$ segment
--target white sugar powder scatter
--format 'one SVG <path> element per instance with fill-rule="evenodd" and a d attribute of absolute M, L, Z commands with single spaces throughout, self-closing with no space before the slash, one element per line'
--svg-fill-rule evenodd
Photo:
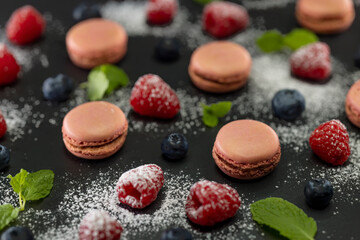
<path fill-rule="evenodd" d="M 156 200 L 158 207 L 147 212 L 147 210 L 132 210 L 119 204 L 115 191 L 115 187 L 117 179 L 113 177 L 118 170 L 114 170 L 110 173 L 99 173 L 97 178 L 91 181 L 89 179 L 75 180 L 71 180 L 70 174 L 64 179 L 69 187 L 55 210 L 27 210 L 21 213 L 18 220 L 20 224 L 24 223 L 32 229 L 37 239 L 68 240 L 76 239 L 78 232 L 78 226 L 83 217 L 92 209 L 104 210 L 114 217 L 120 222 L 124 229 L 121 239 L 133 239 L 143 236 L 148 236 L 156 234 L 171 226 L 180 226 L 192 232 L 193 236 L 197 239 L 236 239 L 239 235 L 244 236 L 248 239 L 255 239 L 253 233 L 255 224 L 251 218 L 251 214 L 249 210 L 249 200 L 244 196 L 240 196 L 242 203 L 236 217 L 231 224 L 210 232 L 203 232 L 192 228 L 187 219 L 185 211 L 185 204 L 190 188 L 196 181 L 189 176 L 180 171 L 177 175 L 165 173 L 165 183 Z M 0 184 L 0 189 L 5 197 L 0 199 L 0 204 L 9 203 L 16 205 L 17 198 L 10 188 L 5 187 L 6 184 Z M 44 226 L 43 231 L 38 230 L 37 224 Z M 55 216 L 62 216 L 56 220 Z M 1 183 L 6 182 L 2 178 Z"/>

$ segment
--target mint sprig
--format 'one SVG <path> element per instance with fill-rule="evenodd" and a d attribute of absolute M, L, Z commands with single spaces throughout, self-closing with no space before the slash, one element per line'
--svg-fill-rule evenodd
<path fill-rule="evenodd" d="M 192 0 L 203 5 L 205 5 L 214 1 L 220 1 L 218 0 Z"/>
<path fill-rule="evenodd" d="M 50 170 L 41 170 L 33 173 L 29 173 L 25 170 L 21 169 L 19 173 L 14 176 L 8 175 L 8 177 L 10 180 L 10 184 L 14 191 L 19 197 L 19 208 L 15 208 L 9 204 L 0 205 L 0 231 L 13 220 L 17 218 L 19 212 L 25 210 L 26 201 L 30 201 L 37 200 L 47 197 L 50 193 L 53 186 L 54 177 L 54 173 Z"/>
<path fill-rule="evenodd" d="M 203 109 L 203 113 L 202 120 L 205 125 L 209 127 L 214 127 L 218 125 L 219 119 L 223 117 L 230 111 L 232 104 L 230 101 L 222 101 L 224 102 L 220 102 L 213 104 L 209 105 L 201 104 L 201 105 Z"/>
<path fill-rule="evenodd" d="M 91 70 L 88 76 L 88 81 L 86 84 L 82 84 L 82 87 L 86 87 L 87 91 L 88 99 L 92 101 L 100 100 L 106 95 L 110 94 L 119 87 L 124 87 L 129 83 L 129 79 L 126 73 L 120 68 L 114 65 L 108 64 L 104 64 L 99 66 L 98 66 Z"/>
<path fill-rule="evenodd" d="M 271 30 L 266 32 L 257 39 L 256 42 L 257 46 L 264 52 L 268 53 L 282 50 L 285 47 L 287 47 L 294 51 L 301 47 L 306 45 L 312 43 L 319 41 L 319 40 L 315 33 L 314 33 L 309 30 L 305 29 L 298 28 L 293 30 L 289 33 L 283 36 L 279 31 L 275 30 Z"/>
<path fill-rule="evenodd" d="M 250 205 L 250 210 L 252 214 L 253 219 L 259 224 L 266 225 L 278 231 L 280 235 L 281 235 L 293 240 L 313 240 L 315 235 L 317 231 L 317 225 L 314 219 L 308 216 L 299 208 L 295 205 L 281 198 L 272 197 L 260 200 Z"/>

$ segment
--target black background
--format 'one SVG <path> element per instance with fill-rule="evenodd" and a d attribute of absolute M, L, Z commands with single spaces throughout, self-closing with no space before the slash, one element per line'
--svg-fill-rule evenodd
<path fill-rule="evenodd" d="M 319 231 L 315 239 L 327 239 L 328 235 L 335 239 L 358 239 L 360 234 L 359 223 L 360 203 L 334 202 L 324 210 L 315 210 L 308 207 L 305 202 L 303 195 L 303 187 L 305 183 L 289 183 L 291 190 L 285 187 L 278 190 L 274 196 L 270 190 L 282 179 L 282 173 L 286 171 L 287 165 L 280 163 L 273 173 L 263 179 L 252 181 L 237 181 L 226 176 L 220 172 L 212 161 L 211 152 L 214 139 L 222 124 L 214 128 L 193 136 L 189 134 L 190 149 L 188 155 L 184 160 L 176 162 L 169 162 L 161 157 L 160 146 L 163 135 L 149 137 L 144 133 L 130 133 L 122 150 L 108 159 L 101 161 L 89 161 L 77 158 L 68 153 L 62 142 L 60 127 L 55 127 L 49 124 L 42 124 L 41 128 L 37 129 L 30 135 L 26 135 L 21 139 L 11 142 L 8 136 L 0 140 L 0 144 L 8 146 L 11 151 L 11 166 L 4 172 L 0 174 L 16 174 L 21 167 L 31 172 L 41 169 L 52 169 L 56 176 L 64 176 L 64 172 L 71 172 L 75 174 L 81 171 L 92 179 L 98 170 L 106 171 L 111 167 L 121 168 L 129 164 L 134 159 L 144 159 L 143 163 L 155 163 L 161 166 L 164 170 L 175 173 L 181 170 L 194 175 L 200 170 L 201 177 L 223 183 L 229 184 L 242 192 L 254 193 L 254 201 L 271 196 L 282 197 L 302 208 L 306 213 L 317 221 Z M 44 68 L 39 64 L 35 64 L 31 70 L 23 75 L 18 82 L 9 87 L 0 88 L 0 97 L 16 102 L 20 95 L 27 99 L 33 96 L 37 99 L 42 99 L 41 87 L 44 79 L 61 72 L 73 77 L 77 84 L 86 80 L 88 72 L 73 66 L 66 54 L 64 37 L 48 31 L 45 37 L 35 44 L 45 53 L 51 63 L 48 68 Z M 187 72 L 187 66 L 191 54 L 191 50 L 183 49 L 181 60 L 171 64 L 162 63 L 154 60 L 153 55 L 153 48 L 157 40 L 155 37 L 130 37 L 128 55 L 118 65 L 125 69 L 131 80 L 131 85 L 142 74 L 153 72 L 169 80 L 170 85 L 174 88 L 184 88 L 193 93 L 208 97 L 213 95 L 200 92 L 191 85 Z M 80 1 L 43 1 L 3 1 L 0 5 L 0 25 L 3 27 L 13 10 L 25 4 L 32 4 L 41 12 L 50 12 L 55 19 L 59 19 L 64 26 L 69 27 L 73 25 L 72 10 Z M 354 70 L 353 63 L 353 56 L 358 48 L 360 40 L 360 21 L 358 17 L 350 29 L 340 35 L 320 36 L 321 40 L 327 42 L 332 50 L 332 55 L 345 64 L 350 70 Z M 294 14 L 294 4 L 290 4 L 284 8 L 275 8 L 268 10 L 253 10 L 249 11 L 251 17 L 260 16 L 264 18 L 267 29 L 277 28 L 282 32 L 288 32 L 297 26 Z M 54 190 L 47 199 L 38 203 L 30 203 L 28 207 L 53 210 L 67 187 L 55 180 Z M 307 156 L 300 155 L 293 151 L 290 146 L 282 145 L 282 161 L 297 160 L 307 157 L 315 161 L 306 164 L 320 164 L 309 150 Z M 34 106 L 34 110 L 46 113 L 60 109 L 64 103 L 58 104 L 51 104 L 42 100 L 39 106 Z M 182 0 L 180 5 L 187 6 L 195 16 L 201 13 L 202 7 L 190 0 Z M 266 231 L 265 236 L 258 234 L 265 230 L 253 231 L 257 238 L 272 239 L 277 237 Z M 218 100 L 231 99 L 237 92 L 226 95 L 215 96 Z M 131 112 L 128 120 L 139 117 Z M 335 208 L 340 212 L 336 217 L 332 214 Z M 348 123 L 344 114 L 342 121 Z M 116 161 L 122 155 L 122 162 Z M 359 131 L 352 127 L 351 131 Z M 16 88 L 16 94 L 11 90 Z M 326 230 L 325 235 L 320 231 Z"/>

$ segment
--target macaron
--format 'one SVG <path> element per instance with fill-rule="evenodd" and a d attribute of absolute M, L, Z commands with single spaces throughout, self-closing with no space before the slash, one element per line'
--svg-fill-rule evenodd
<path fill-rule="evenodd" d="M 214 41 L 201 46 L 194 51 L 191 57 L 188 69 L 188 72 L 194 85 L 203 91 L 215 93 L 224 93 L 236 90 L 244 86 L 251 71 L 252 61 L 250 54 L 245 48 L 238 44 L 227 41 Z"/>
<path fill-rule="evenodd" d="M 222 127 L 217 134 L 212 153 L 214 159 L 217 166 L 226 174 L 231 177 L 243 180 L 260 178 L 272 172 L 279 162 L 281 155 L 281 149 L 278 137 L 274 130 L 269 126 L 261 122 L 253 120 L 237 120 L 229 123 Z"/>
<path fill-rule="evenodd" d="M 358 127 L 360 127 L 360 80 L 359 80 L 353 84 L 347 94 L 346 100 L 345 103 L 345 111 L 348 118 L 352 123 Z"/>
<path fill-rule="evenodd" d="M 127 52 L 127 47 L 128 37 L 126 32 L 122 26 L 116 22 L 100 18 L 93 18 L 78 23 L 69 30 L 66 36 L 66 43 L 67 51 L 71 60 L 76 66 L 87 69 L 90 69 L 96 66 L 107 63 L 115 63 L 121 60 Z"/>
<path fill-rule="evenodd" d="M 95 101 L 82 104 L 74 108 L 67 113 L 63 121 L 62 132 L 64 144 L 71 153 L 78 157 L 88 159 L 102 159 L 110 156 L 117 152 L 123 145 L 127 136 L 128 122 L 122 110 L 114 104 L 102 101 Z"/>
<path fill-rule="evenodd" d="M 299 24 L 317 33 L 324 34 L 338 33 L 343 31 L 350 27 L 355 17 L 355 12 L 354 7 L 353 0 L 297 0 L 296 10 L 295 14 Z"/>

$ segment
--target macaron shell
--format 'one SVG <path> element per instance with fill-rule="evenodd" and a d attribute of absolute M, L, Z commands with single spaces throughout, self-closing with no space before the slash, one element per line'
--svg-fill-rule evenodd
<path fill-rule="evenodd" d="M 121 59 L 125 54 L 127 50 L 127 45 L 128 37 L 126 32 L 120 24 L 109 20 L 98 18 L 86 20 L 73 26 L 66 35 L 66 44 L 69 55 L 72 61 L 77 65 L 81 67 L 88 68 L 104 63 L 112 63 Z"/>
<path fill-rule="evenodd" d="M 70 139 L 67 141 L 76 146 L 95 146 L 104 144 L 113 140 L 124 133 L 127 129 L 128 124 L 125 116 L 121 109 L 115 105 L 104 101 L 98 101 L 96 102 L 91 102 L 80 105 L 68 112 L 63 121 L 63 127 L 62 129 L 64 138 Z"/>
<path fill-rule="evenodd" d="M 238 120 L 229 123 L 222 127 L 218 133 L 216 139 L 214 146 L 216 152 L 221 154 L 226 159 L 239 163 L 245 163 L 252 164 L 272 158 L 277 152 L 280 145 L 278 137 L 274 130 L 267 125 L 261 122 L 253 120 Z"/>
<path fill-rule="evenodd" d="M 196 49 L 192 55 L 189 66 L 192 70 L 195 73 L 203 78 L 208 79 L 214 80 L 221 83 L 238 82 L 238 75 L 242 76 L 246 73 L 249 73 L 251 68 L 252 62 L 251 57 L 248 51 L 244 48 L 238 44 L 227 41 L 216 41 L 201 46 L 197 49 Z"/>
<path fill-rule="evenodd" d="M 78 157 L 86 159 L 93 160 L 103 159 L 108 157 L 116 153 L 123 145 L 126 139 L 127 134 L 127 130 L 126 132 L 122 134 L 122 135 L 110 142 L 106 144 L 99 146 L 91 146 L 81 147 L 75 146 L 69 143 L 66 139 L 65 137 L 63 140 L 65 145 L 69 152 Z"/>
<path fill-rule="evenodd" d="M 348 92 L 346 99 L 345 105 L 345 109 L 347 116 L 352 123 L 358 127 L 360 127 L 360 80 L 359 80 L 355 83 L 354 83 Z"/>

